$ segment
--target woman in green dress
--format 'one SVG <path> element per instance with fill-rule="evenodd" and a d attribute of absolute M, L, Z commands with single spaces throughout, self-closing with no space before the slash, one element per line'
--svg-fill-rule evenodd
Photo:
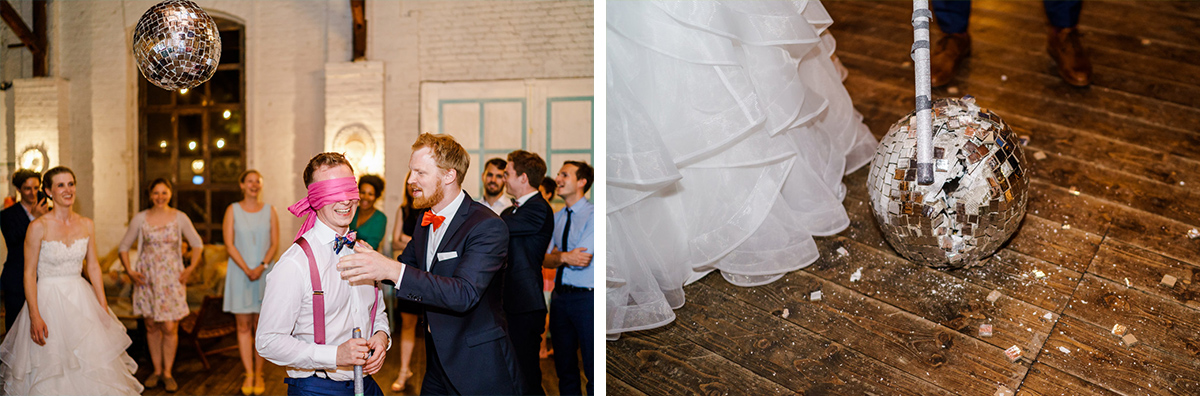
<path fill-rule="evenodd" d="M 358 209 L 350 225 L 350 229 L 357 232 L 356 239 L 368 243 L 372 248 L 382 252 L 381 243 L 386 233 L 387 216 L 375 208 L 376 200 L 383 194 L 385 183 L 383 179 L 376 175 L 368 174 L 362 176 L 359 181 L 359 196 L 360 200 Z"/>

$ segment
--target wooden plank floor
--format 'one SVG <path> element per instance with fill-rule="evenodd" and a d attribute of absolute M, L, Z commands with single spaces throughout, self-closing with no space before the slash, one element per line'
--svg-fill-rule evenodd
<path fill-rule="evenodd" d="M 766 286 L 741 289 L 713 275 L 684 288 L 688 300 L 673 323 L 663 328 L 627 334 L 606 344 L 608 393 L 614 395 L 718 394 L 993 395 L 1002 385 L 1021 395 L 1200 395 L 1200 285 L 1192 281 L 1200 270 L 1200 239 L 1188 239 L 1187 231 L 1200 226 L 1200 34 L 1200 2 L 1084 2 L 1081 29 L 1095 69 L 1093 86 L 1078 89 L 1062 83 L 1045 48 L 1046 19 L 1040 2 L 975 1 L 971 22 L 973 53 L 953 84 L 933 91 L 937 98 L 973 94 L 979 104 L 1002 116 L 1019 135 L 1028 135 L 1032 185 L 1027 217 L 1015 237 L 982 268 L 952 271 L 933 270 L 900 258 L 884 241 L 867 203 L 866 168 L 845 177 L 850 228 L 835 236 L 817 239 L 823 258 Z M 908 53 L 912 42 L 910 2 L 827 1 L 839 58 L 850 71 L 845 86 L 876 137 L 913 108 L 913 71 Z M 1127 326 L 1139 343 L 1128 347 L 1109 331 L 1117 323 Z M 1010 364 L 1003 351 L 1014 344 L 1024 351 L 1024 360 Z M 995 336 L 980 337 L 977 330 L 982 323 L 994 324 Z M 1172 289 L 1159 284 L 1165 274 L 1180 279 Z M 823 301 L 809 301 L 809 292 L 822 290 Z M 992 304 L 985 297 L 994 290 L 1003 294 Z M 846 258 L 831 253 L 841 246 L 851 253 Z M 861 268 L 862 280 L 850 282 L 850 275 Z M 1035 161 L 1033 152 L 1043 152 L 1048 158 Z M 1032 275 L 1036 269 L 1048 275 L 1040 280 Z"/>
<path fill-rule="evenodd" d="M 236 350 L 208 356 L 212 368 L 206 371 L 198 358 L 193 346 L 181 340 L 174 374 L 181 388 L 174 394 L 166 392 L 161 386 L 146 390 L 142 395 L 240 395 L 243 371 L 241 361 Z M 400 368 L 399 345 L 398 340 L 394 342 L 391 349 L 386 357 L 383 369 L 373 377 L 379 384 L 385 395 L 419 395 L 422 376 L 425 371 L 425 353 L 423 336 L 418 336 L 410 365 L 414 375 L 408 382 L 408 387 L 400 392 L 392 392 L 390 386 Z M 285 369 L 268 362 L 264 368 L 264 376 L 267 386 L 266 395 L 287 395 L 287 386 L 283 381 L 286 376 Z M 541 360 L 543 375 L 543 387 L 548 395 L 558 395 L 558 381 L 555 375 L 553 357 Z M 131 353 L 138 357 L 138 366 L 137 378 L 144 380 L 153 370 L 148 357 L 139 356 L 136 345 L 131 348 Z M 201 344 L 205 349 L 236 345 L 236 338 L 231 335 L 213 343 Z"/>

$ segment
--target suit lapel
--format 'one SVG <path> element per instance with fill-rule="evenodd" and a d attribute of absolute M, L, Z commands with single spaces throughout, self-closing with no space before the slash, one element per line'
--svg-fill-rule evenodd
<path fill-rule="evenodd" d="M 429 272 L 432 272 L 432 267 L 438 264 L 437 252 L 443 252 L 459 230 L 466 221 L 472 208 L 474 201 L 471 196 L 464 191 L 463 194 L 466 195 L 455 214 L 453 219 L 447 228 L 435 252 L 435 256 Z"/>
<path fill-rule="evenodd" d="M 430 268 L 426 268 L 426 259 L 427 255 L 430 226 L 422 226 L 418 223 L 413 232 L 413 242 L 417 242 L 414 248 L 415 256 L 419 263 L 419 267 L 429 272 Z M 423 217 L 424 213 L 429 209 L 420 209 L 411 214 L 414 216 Z"/>

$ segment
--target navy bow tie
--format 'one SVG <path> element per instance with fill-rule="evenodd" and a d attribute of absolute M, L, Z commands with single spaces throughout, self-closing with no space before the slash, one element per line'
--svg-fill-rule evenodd
<path fill-rule="evenodd" d="M 335 235 L 335 244 L 334 246 L 335 254 L 338 254 L 343 247 L 347 247 L 353 249 L 356 241 L 356 232 L 350 232 L 344 237 Z"/>

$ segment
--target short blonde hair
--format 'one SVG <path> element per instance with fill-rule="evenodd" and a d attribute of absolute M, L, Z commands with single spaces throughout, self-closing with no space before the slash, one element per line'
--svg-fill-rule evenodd
<path fill-rule="evenodd" d="M 461 185 L 465 179 L 470 162 L 470 157 L 468 153 L 451 135 L 439 134 L 421 133 L 412 146 L 414 152 L 422 148 L 427 147 L 431 149 L 431 156 L 438 167 L 445 170 L 455 170 L 457 173 L 456 177 L 458 185 Z"/>

